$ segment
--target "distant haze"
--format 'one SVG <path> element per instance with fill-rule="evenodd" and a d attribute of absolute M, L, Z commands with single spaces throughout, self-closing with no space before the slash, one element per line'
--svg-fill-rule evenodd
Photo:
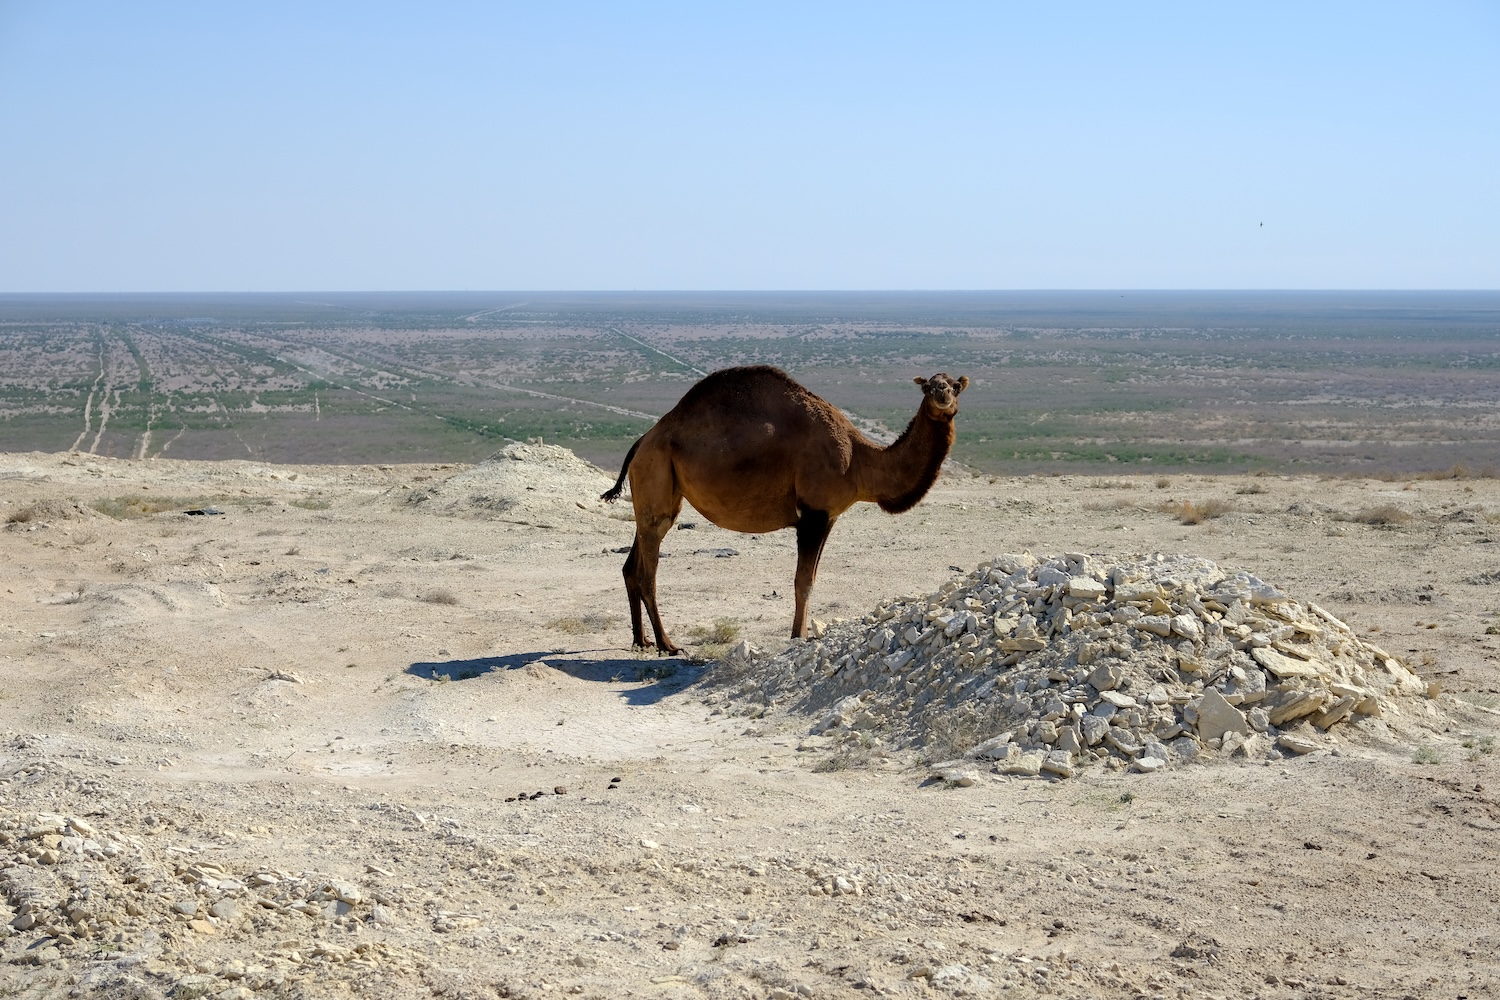
<path fill-rule="evenodd" d="M 1493 289 L 1500 287 L 1500 58 L 1500 10 L 1494 3 L 1141 5 L 686 5 L 107 4 L 0 2 L 0 292 L 480 289 L 825 289 L 1208 288 Z"/>

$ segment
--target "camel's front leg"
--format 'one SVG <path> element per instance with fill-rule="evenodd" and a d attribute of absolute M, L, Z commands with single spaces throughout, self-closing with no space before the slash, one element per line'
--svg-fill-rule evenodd
<path fill-rule="evenodd" d="M 808 600 L 815 580 L 821 555 L 834 521 L 826 511 L 803 508 L 796 524 L 798 559 L 795 581 L 795 602 L 792 638 L 805 638 L 807 633 L 806 621 Z"/>

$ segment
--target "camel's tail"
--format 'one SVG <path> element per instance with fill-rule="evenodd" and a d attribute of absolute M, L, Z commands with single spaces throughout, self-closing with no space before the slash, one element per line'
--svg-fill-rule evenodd
<path fill-rule="evenodd" d="M 637 440 L 630 448 L 624 460 L 618 477 L 613 487 L 601 495 L 600 499 L 606 502 L 612 502 L 619 498 L 623 490 L 623 486 L 627 476 L 630 465 L 643 438 Z"/>

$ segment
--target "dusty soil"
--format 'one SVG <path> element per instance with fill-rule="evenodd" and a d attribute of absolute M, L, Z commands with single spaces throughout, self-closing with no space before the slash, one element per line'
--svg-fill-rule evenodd
<path fill-rule="evenodd" d="M 885 596 L 925 593 L 996 552 L 1192 553 L 1243 569 L 1332 610 L 1442 689 L 1406 726 L 1281 761 L 1204 760 L 1148 776 L 1092 767 L 1065 782 L 989 775 L 970 788 L 931 782 L 919 749 L 850 762 L 799 747 L 810 722 L 736 703 L 706 664 L 633 654 L 618 569 L 632 534 L 627 511 L 594 503 L 608 477 L 536 464 L 538 489 L 526 491 L 523 460 L 485 489 L 483 466 L 295 467 L 30 454 L 0 457 L 0 996 L 644 996 L 1483 997 L 1500 992 L 1500 762 L 1497 757 L 1500 483 L 1485 479 L 1399 483 L 1301 478 L 945 478 L 910 515 L 855 509 L 834 529 L 813 601 L 817 618 L 859 617 Z M 794 546 L 790 533 L 751 537 L 722 532 L 687 510 L 662 562 L 661 605 L 678 642 L 739 636 L 773 652 L 787 645 Z M 1233 510 L 1187 526 L 1161 504 L 1218 499 Z"/>

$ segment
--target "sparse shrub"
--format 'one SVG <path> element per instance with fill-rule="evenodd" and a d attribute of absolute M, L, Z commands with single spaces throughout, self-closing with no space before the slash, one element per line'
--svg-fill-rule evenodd
<path fill-rule="evenodd" d="M 1413 762 L 1422 765 L 1433 765 L 1438 763 L 1442 760 L 1439 754 L 1432 746 L 1424 745 L 1416 748 L 1413 753 L 1412 758 Z"/>
<path fill-rule="evenodd" d="M 1481 755 L 1493 754 L 1495 749 L 1495 736 L 1480 737 L 1471 735 L 1462 741 L 1462 746 L 1466 749 L 1470 750 L 1469 761 L 1474 762 L 1478 761 Z"/>
<path fill-rule="evenodd" d="M 696 642 L 723 645 L 731 644 L 740 637 L 741 631 L 737 623 L 731 618 L 719 618 L 709 627 L 699 625 L 692 628 L 689 633 L 691 639 Z"/>
<path fill-rule="evenodd" d="M 1263 484 L 1257 483 L 1252 483 L 1241 487 L 1235 491 L 1239 495 L 1245 495 L 1262 494 L 1267 492 L 1266 488 Z"/>
<path fill-rule="evenodd" d="M 811 769 L 817 773 L 831 773 L 868 767 L 872 759 L 869 749 L 861 745 L 852 747 L 843 747 L 817 761 Z"/>
<path fill-rule="evenodd" d="M 611 627 L 615 620 L 614 616 L 602 612 L 592 611 L 579 616 L 569 616 L 555 619 L 547 623 L 547 627 L 569 634 L 578 635 L 602 632 Z"/>
<path fill-rule="evenodd" d="M 1391 526 L 1407 524 L 1413 520 L 1413 515 L 1407 511 L 1392 504 L 1385 504 L 1376 507 L 1363 509 L 1348 517 L 1353 521 L 1375 526 Z"/>
<path fill-rule="evenodd" d="M 163 496 L 136 496 L 102 498 L 93 502 L 92 506 L 101 513 L 118 520 L 134 519 L 165 512 L 184 509 L 193 506 L 202 506 L 201 502 L 184 498 Z"/>
<path fill-rule="evenodd" d="M 704 662 L 722 659 L 733 643 L 739 639 L 742 630 L 732 618 L 719 618 L 710 626 L 697 625 L 688 631 L 689 639 L 696 647 L 692 658 L 696 661 Z"/>
<path fill-rule="evenodd" d="M 456 605 L 460 603 L 458 596 L 449 589 L 440 587 L 426 590 L 419 595 L 419 599 L 425 602 L 440 605 Z"/>
<path fill-rule="evenodd" d="M 675 663 L 667 662 L 654 662 L 637 669 L 637 681 L 665 680 L 674 677 L 678 671 L 678 667 Z"/>
<path fill-rule="evenodd" d="M 1231 502 L 1220 498 L 1212 498 L 1201 502 L 1187 501 L 1175 501 L 1164 504 L 1161 509 L 1177 518 L 1183 525 L 1196 525 L 1204 521 L 1221 517 L 1235 509 Z"/>
<path fill-rule="evenodd" d="M 1156 479 L 1154 484 L 1157 489 L 1164 489 L 1169 488 L 1171 484 L 1171 480 L 1166 477 L 1161 477 Z"/>

